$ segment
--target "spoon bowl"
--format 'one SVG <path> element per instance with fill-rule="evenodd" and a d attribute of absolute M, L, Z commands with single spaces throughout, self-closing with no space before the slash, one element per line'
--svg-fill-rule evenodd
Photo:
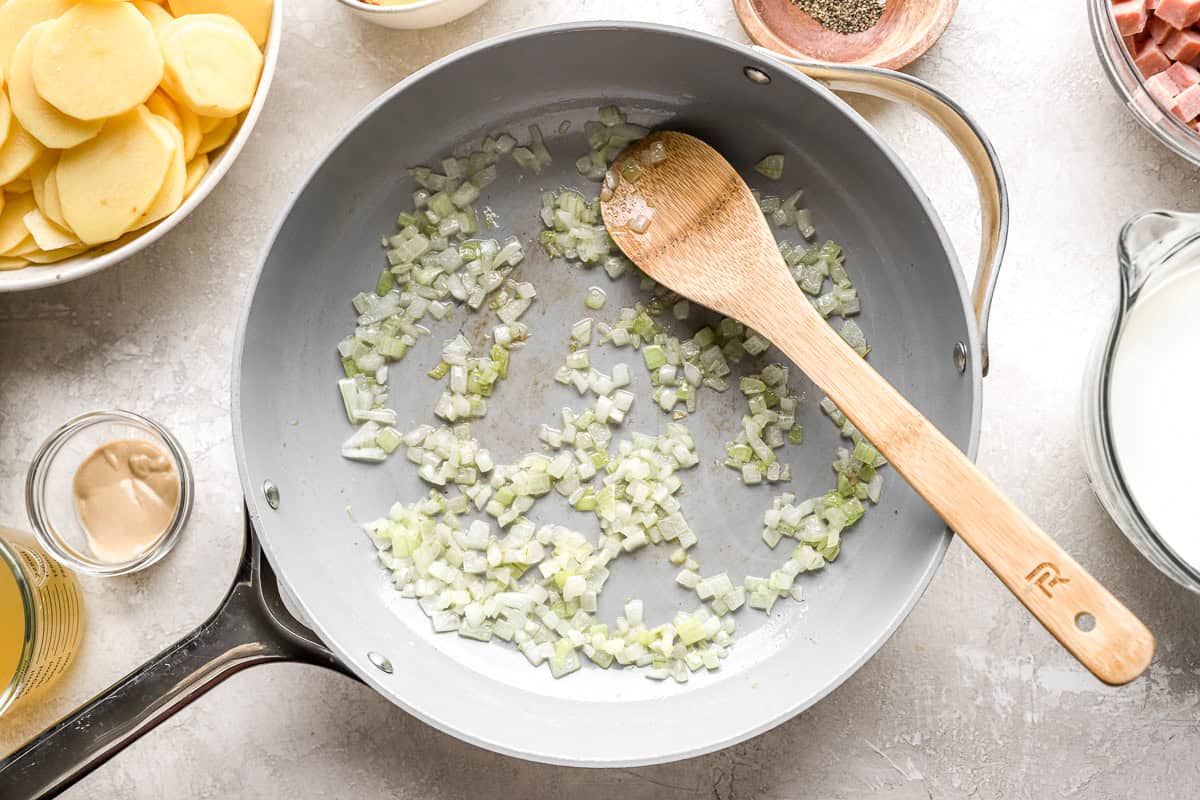
<path fill-rule="evenodd" d="M 649 277 L 689 299 L 746 324 L 770 340 L 817 384 L 903 477 L 1069 651 L 1100 679 L 1114 686 L 1132 681 L 1146 669 L 1155 647 L 1151 631 L 1014 505 L 973 463 L 827 324 L 795 281 L 749 188 L 729 163 L 705 142 L 684 133 L 661 131 L 636 142 L 620 155 L 605 178 L 601 209 L 610 237 Z"/>

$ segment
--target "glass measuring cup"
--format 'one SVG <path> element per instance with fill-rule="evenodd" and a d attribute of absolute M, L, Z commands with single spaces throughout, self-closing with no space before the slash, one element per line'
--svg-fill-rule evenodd
<path fill-rule="evenodd" d="M 1085 459 L 1092 488 L 1116 524 L 1145 557 L 1162 572 L 1190 590 L 1200 593 L 1200 564 L 1190 564 L 1156 531 L 1144 509 L 1140 507 L 1121 468 L 1113 428 L 1111 397 L 1114 368 L 1123 333 L 1132 313 L 1143 298 L 1148 298 L 1170 281 L 1192 270 L 1200 270 L 1200 214 L 1165 211 L 1150 211 L 1135 216 L 1124 225 L 1118 239 L 1120 298 L 1110 327 L 1101 335 L 1092 352 L 1084 377 L 1082 416 Z"/>
<path fill-rule="evenodd" d="M 77 584 L 72 574 L 48 556 L 29 535 L 0 526 L 0 716 L 18 702 L 38 693 L 52 684 L 67 671 L 79 647 L 83 628 L 82 604 Z"/>

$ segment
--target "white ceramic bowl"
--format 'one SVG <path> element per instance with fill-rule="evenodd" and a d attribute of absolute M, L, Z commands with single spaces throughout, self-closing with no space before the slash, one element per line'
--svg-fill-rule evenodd
<path fill-rule="evenodd" d="M 139 252 L 169 232 L 199 205 L 215 187 L 232 165 L 248 139 L 264 104 L 276 66 L 280 45 L 283 16 L 283 0 L 274 0 L 272 18 L 264 54 L 263 70 L 254 100 L 236 134 L 219 152 L 198 185 L 177 210 L 149 228 L 69 259 L 54 264 L 36 265 L 13 271 L 0 271 L 0 292 L 22 291 L 65 283 L 108 268 Z"/>
<path fill-rule="evenodd" d="M 380 6 L 356 0 L 339 0 L 340 3 L 348 8 L 357 16 L 367 21 L 384 27 L 396 29 L 420 29 L 433 27 L 449 23 L 481 7 L 488 0 L 420 0 L 402 5 Z"/>

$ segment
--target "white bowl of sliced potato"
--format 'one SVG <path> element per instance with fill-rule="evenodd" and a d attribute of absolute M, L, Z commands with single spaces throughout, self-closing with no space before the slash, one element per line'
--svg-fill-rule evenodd
<path fill-rule="evenodd" d="M 243 147 L 263 106 L 277 59 L 282 21 L 281 0 L 0 0 L 0 292 L 33 289 L 65 282 L 108 268 L 158 240 L 191 212 L 218 183 Z"/>

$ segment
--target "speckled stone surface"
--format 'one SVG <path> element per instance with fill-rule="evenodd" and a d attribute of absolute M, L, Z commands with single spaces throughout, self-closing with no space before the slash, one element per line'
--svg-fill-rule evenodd
<path fill-rule="evenodd" d="M 911 69 L 964 103 L 994 139 L 1011 184 L 1013 215 L 1009 254 L 994 311 L 980 463 L 1147 622 L 1159 638 L 1159 652 L 1146 677 L 1124 689 L 1107 689 L 1085 673 L 958 542 L 915 612 L 877 656 L 833 695 L 799 718 L 742 745 L 705 757 L 662 767 L 593 771 L 536 766 L 482 751 L 423 725 L 357 683 L 310 667 L 277 666 L 241 673 L 69 791 L 70 798 L 378 797 L 430 800 L 471 797 L 672 798 L 1178 798 L 1195 796 L 1200 779 L 1200 669 L 1197 600 L 1146 565 L 1108 519 L 1089 490 L 1080 459 L 1078 393 L 1085 359 L 1116 298 L 1115 234 L 1125 217 L 1149 207 L 1194 208 L 1200 185 L 1196 170 L 1164 151 L 1123 111 L 1093 56 L 1082 2 L 1038 3 L 1037 26 L 1030 26 L 1027 4 L 964 0 L 945 37 Z M 582 0 L 553 4 L 495 0 L 468 18 L 434 32 L 391 32 L 359 22 L 330 0 L 290 0 L 278 73 L 259 125 L 237 164 L 205 203 L 170 236 L 115 270 L 60 288 L 0 298 L 0 522 L 26 528 L 21 492 L 26 464 L 42 437 L 68 416 L 97 407 L 122 406 L 156 417 L 182 437 L 196 470 L 196 513 L 184 539 L 167 560 L 135 578 L 81 581 L 91 622 L 80 662 L 47 702 L 0 721 L 0 753 L 6 753 L 203 620 L 224 592 L 239 553 L 242 520 L 229 421 L 229 373 L 235 322 L 263 237 L 301 173 L 358 110 L 390 85 L 433 59 L 494 34 L 549 22 L 601 18 L 649 19 L 745 39 L 725 0 Z M 867 102 L 858 106 L 893 142 L 921 180 L 969 263 L 974 257 L 977 215 L 968 173 L 928 124 L 905 111 Z"/>

